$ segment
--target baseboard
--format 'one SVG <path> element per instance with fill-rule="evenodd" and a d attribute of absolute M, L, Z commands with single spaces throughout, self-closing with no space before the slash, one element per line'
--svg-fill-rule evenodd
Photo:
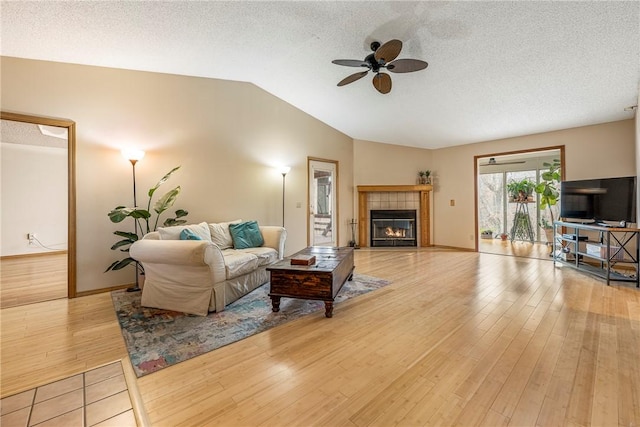
<path fill-rule="evenodd" d="M 53 255 L 66 254 L 69 252 L 66 250 L 57 250 L 55 251 L 41 252 L 33 253 L 19 254 L 2 256 L 1 255 L 0 260 L 25 258 L 34 257 L 48 256 Z"/>
<path fill-rule="evenodd" d="M 477 251 L 473 248 L 466 248 L 453 246 L 439 245 L 433 245 L 432 248 L 434 248 L 452 250 L 467 252 L 475 252 Z"/>
<path fill-rule="evenodd" d="M 99 289 L 86 291 L 76 292 L 76 297 L 80 297 L 93 295 L 124 289 L 130 288 L 131 287 L 135 285 L 132 282 L 131 284 L 127 284 L 115 286 L 107 288 L 103 288 Z"/>

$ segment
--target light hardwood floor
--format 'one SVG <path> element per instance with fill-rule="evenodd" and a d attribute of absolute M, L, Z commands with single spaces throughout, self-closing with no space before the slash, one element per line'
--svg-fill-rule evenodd
<path fill-rule="evenodd" d="M 0 260 L 0 308 L 5 308 L 62 298 L 66 298 L 68 294 L 67 279 L 67 253 L 58 252 L 50 254 L 40 254 L 33 256 L 7 257 Z"/>
<path fill-rule="evenodd" d="M 499 239 L 480 239 L 478 247 L 479 252 L 484 253 L 490 253 L 500 255 L 505 255 L 541 259 L 549 259 L 550 257 L 551 248 L 544 243 L 533 243 L 526 241 L 515 241 L 511 242 L 510 240 L 503 241 Z"/>
<path fill-rule="evenodd" d="M 314 425 L 339 426 L 391 425 L 640 426 L 640 290 L 624 283 L 607 287 L 604 282 L 568 268 L 554 268 L 551 261 L 438 249 L 358 250 L 355 255 L 356 272 L 392 280 L 392 285 L 335 306 L 333 319 L 326 319 L 322 311 L 136 380 L 152 426 Z M 1 363 L 2 397 L 126 357 L 126 351 L 108 293 L 70 300 L 59 300 L 2 310 Z"/>

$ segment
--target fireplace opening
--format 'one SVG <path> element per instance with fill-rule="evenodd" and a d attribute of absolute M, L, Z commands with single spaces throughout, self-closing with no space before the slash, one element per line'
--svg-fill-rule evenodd
<path fill-rule="evenodd" d="M 416 219 L 417 217 L 416 210 L 370 210 L 370 223 L 371 227 L 370 240 L 371 247 L 417 246 Z"/>

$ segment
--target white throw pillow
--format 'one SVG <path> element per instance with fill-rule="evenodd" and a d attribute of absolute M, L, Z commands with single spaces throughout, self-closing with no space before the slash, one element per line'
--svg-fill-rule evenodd
<path fill-rule="evenodd" d="M 211 242 L 211 237 L 208 225 L 206 222 L 201 222 L 203 223 L 196 224 L 166 227 L 159 227 L 158 229 L 159 235 L 161 240 L 180 240 L 180 233 L 185 229 L 189 229 L 195 234 L 203 240 Z"/>
<path fill-rule="evenodd" d="M 229 230 L 229 224 L 237 224 L 242 222 L 242 219 L 232 221 L 228 222 L 216 223 L 212 223 L 208 224 L 211 237 L 211 241 L 218 246 L 222 250 L 234 247 L 232 237 Z"/>

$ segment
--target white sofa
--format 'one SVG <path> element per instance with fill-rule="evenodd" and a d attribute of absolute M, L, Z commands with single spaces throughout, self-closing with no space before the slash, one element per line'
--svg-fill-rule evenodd
<path fill-rule="evenodd" d="M 234 249 L 228 226 L 241 220 L 231 222 L 211 224 L 204 223 L 173 227 L 161 228 L 154 232 L 149 233 L 130 247 L 130 256 L 141 263 L 145 271 L 145 279 L 142 291 L 141 304 L 146 307 L 151 307 L 184 312 L 203 316 L 212 311 L 220 312 L 229 304 L 268 281 L 269 277 L 265 267 L 283 258 L 287 230 L 278 226 L 259 226 L 264 242 L 262 246 L 243 249 Z M 179 235 L 187 227 L 203 240 L 180 240 Z"/>

